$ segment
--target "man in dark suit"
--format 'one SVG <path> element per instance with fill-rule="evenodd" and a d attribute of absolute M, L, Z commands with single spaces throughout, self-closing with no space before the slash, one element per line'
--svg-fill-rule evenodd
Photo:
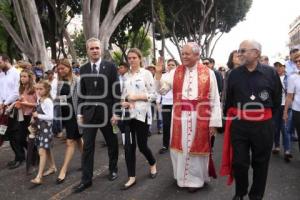
<path fill-rule="evenodd" d="M 118 110 L 118 105 L 120 101 L 120 90 L 117 69 L 113 63 L 101 59 L 100 39 L 95 38 L 90 38 L 86 43 L 87 53 L 91 61 L 84 65 L 80 69 L 80 81 L 78 105 L 78 123 L 82 125 L 83 129 L 83 140 L 84 142 L 82 158 L 82 176 L 81 183 L 73 189 L 75 193 L 81 192 L 92 185 L 92 181 L 94 160 L 95 140 L 98 129 L 100 129 L 105 139 L 108 148 L 109 164 L 109 180 L 114 180 L 118 177 L 117 172 L 118 150 L 118 144 L 117 135 L 113 133 L 112 124 L 116 124 L 118 118 L 113 109 Z"/>

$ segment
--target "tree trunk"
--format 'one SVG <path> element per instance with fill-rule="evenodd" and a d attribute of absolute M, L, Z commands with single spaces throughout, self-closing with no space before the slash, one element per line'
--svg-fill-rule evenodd
<path fill-rule="evenodd" d="M 100 21 L 100 15 L 102 0 L 95 1 L 87 0 L 82 0 L 82 12 L 83 30 L 86 40 L 92 37 L 100 38 L 101 44 L 102 57 L 109 53 L 108 48 L 109 40 L 116 28 L 124 17 L 141 1 L 139 0 L 131 0 L 116 13 L 116 8 L 119 0 L 110 0 L 108 10 L 104 17 L 103 21 Z"/>
<path fill-rule="evenodd" d="M 46 70 L 50 68 L 50 61 L 48 57 L 46 48 L 45 41 L 42 28 L 37 10 L 36 6 L 35 1 L 22 1 L 23 6 L 24 10 L 25 19 L 26 19 L 29 29 L 33 46 L 34 46 L 34 52 L 36 60 L 34 61 L 40 60 L 43 64 L 44 65 Z"/>
<path fill-rule="evenodd" d="M 71 40 L 70 36 L 66 29 L 64 29 L 63 36 L 64 34 L 64 38 L 65 38 L 68 45 L 68 49 L 70 54 L 72 58 L 73 63 L 74 62 L 78 62 L 77 61 L 76 51 L 72 41 Z"/>
<path fill-rule="evenodd" d="M 14 42 L 21 51 L 33 62 L 40 60 L 44 65 L 48 69 L 50 62 L 47 54 L 44 37 L 42 28 L 38 14 L 36 6 L 35 1 L 13 0 L 15 13 L 17 16 L 18 24 L 22 33 L 19 35 L 4 15 L 0 12 L 0 21 L 6 30 L 12 38 Z M 28 25 L 28 29 L 24 26 Z M 24 21 L 25 18 L 26 24 Z M 21 6 L 20 4 L 21 1 Z M 30 35 L 30 40 L 29 38 Z"/>

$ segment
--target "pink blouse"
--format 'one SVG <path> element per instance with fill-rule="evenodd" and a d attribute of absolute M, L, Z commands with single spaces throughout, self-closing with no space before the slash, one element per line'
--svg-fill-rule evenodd
<path fill-rule="evenodd" d="M 32 104 L 37 102 L 37 97 L 35 93 L 31 94 L 28 94 L 28 92 L 26 89 L 21 96 L 21 101 L 24 102 L 32 103 Z M 28 106 L 22 105 L 22 110 L 24 115 L 31 115 L 35 107 Z"/>

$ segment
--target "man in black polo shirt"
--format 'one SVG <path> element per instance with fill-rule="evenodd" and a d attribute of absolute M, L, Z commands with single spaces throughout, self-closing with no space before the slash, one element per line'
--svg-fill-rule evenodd
<path fill-rule="evenodd" d="M 242 199 L 248 192 L 248 173 L 250 162 L 253 169 L 253 183 L 250 190 L 249 195 L 250 200 L 259 200 L 263 198 L 267 177 L 269 160 L 272 148 L 273 138 L 272 113 L 281 106 L 281 102 L 282 88 L 279 76 L 272 67 L 259 63 L 259 59 L 261 54 L 261 45 L 255 41 L 245 40 L 240 45 L 238 53 L 241 63 L 241 67 L 234 69 L 229 76 L 227 89 L 225 107 L 224 111 L 228 117 L 233 117 L 233 120 L 226 118 L 226 128 L 224 138 L 223 157 L 221 175 L 233 175 L 236 184 L 236 193 L 233 199 L 236 200 Z M 230 161 L 229 167 L 231 171 L 228 173 L 224 172 L 224 163 L 226 163 L 226 152 L 232 152 L 232 162 Z M 228 146 L 232 147 L 232 151 L 227 151 Z"/>

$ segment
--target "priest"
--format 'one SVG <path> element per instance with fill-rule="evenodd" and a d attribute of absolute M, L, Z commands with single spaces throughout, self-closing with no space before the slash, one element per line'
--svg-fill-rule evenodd
<path fill-rule="evenodd" d="M 212 164 L 211 155 L 211 138 L 216 132 L 216 128 L 222 126 L 221 113 L 221 107 L 216 78 L 213 71 L 199 63 L 200 55 L 200 47 L 195 43 L 191 42 L 183 46 L 181 53 L 181 59 L 183 64 L 172 71 L 166 79 L 161 80 L 163 68 L 162 67 L 162 61 L 158 62 L 156 69 L 155 82 L 157 91 L 163 95 L 173 88 L 173 109 L 171 127 L 170 151 L 173 168 L 174 176 L 179 187 L 184 187 L 188 188 L 189 192 L 194 192 L 203 187 L 209 180 L 209 164 Z"/>

